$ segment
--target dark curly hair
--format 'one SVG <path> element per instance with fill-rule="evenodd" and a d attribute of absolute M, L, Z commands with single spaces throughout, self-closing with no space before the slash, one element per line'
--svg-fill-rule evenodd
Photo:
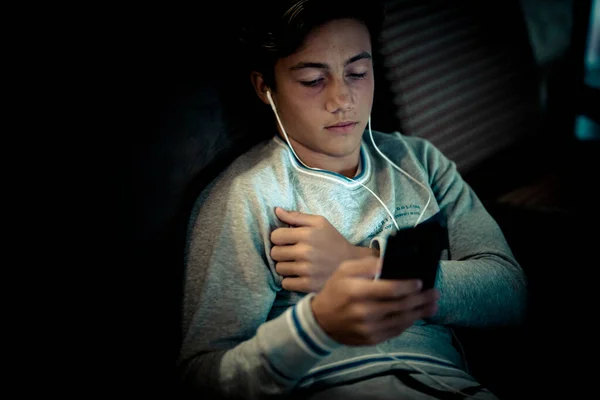
<path fill-rule="evenodd" d="M 250 2 L 252 6 L 246 10 L 244 19 L 251 22 L 244 25 L 239 38 L 246 65 L 248 71 L 256 71 L 262 74 L 268 86 L 275 90 L 274 67 L 277 60 L 291 55 L 300 47 L 311 30 L 333 20 L 347 18 L 355 19 L 363 23 L 369 31 L 373 48 L 376 48 L 383 21 L 383 2 L 376 0 L 369 1 L 343 0 L 266 0 L 268 1 Z"/>

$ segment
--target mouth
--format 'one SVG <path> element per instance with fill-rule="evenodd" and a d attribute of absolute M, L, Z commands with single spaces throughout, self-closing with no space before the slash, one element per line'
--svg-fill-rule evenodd
<path fill-rule="evenodd" d="M 336 125 L 327 126 L 326 129 L 331 132 L 338 133 L 347 133 L 351 132 L 358 123 L 359 122 L 351 121 L 345 121 L 335 124 Z"/>

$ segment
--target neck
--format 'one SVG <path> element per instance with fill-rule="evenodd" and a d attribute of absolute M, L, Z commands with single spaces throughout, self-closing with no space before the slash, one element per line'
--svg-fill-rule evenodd
<path fill-rule="evenodd" d="M 311 168 L 315 168 L 334 172 L 350 178 L 355 176 L 358 169 L 360 153 L 360 145 L 348 155 L 340 156 L 335 156 L 316 152 L 308 147 L 296 141 L 288 135 L 289 140 L 296 154 L 304 164 Z M 277 134 L 286 142 L 285 138 L 281 132 Z"/>

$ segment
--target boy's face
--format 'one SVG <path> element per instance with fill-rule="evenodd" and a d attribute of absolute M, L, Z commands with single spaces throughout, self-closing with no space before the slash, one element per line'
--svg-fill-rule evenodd
<path fill-rule="evenodd" d="M 332 21 L 312 31 L 307 37 L 302 47 L 295 53 L 285 58 L 278 60 L 275 66 L 275 78 L 277 89 L 272 95 L 285 130 L 300 157 L 312 161 L 313 166 L 321 165 L 326 167 L 329 160 L 342 159 L 358 161 L 358 157 L 362 135 L 368 121 L 373 101 L 374 87 L 370 37 L 368 30 L 361 22 L 350 19 Z"/>

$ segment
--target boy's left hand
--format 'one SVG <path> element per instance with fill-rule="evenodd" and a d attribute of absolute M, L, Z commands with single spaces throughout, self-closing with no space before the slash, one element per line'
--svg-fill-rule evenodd
<path fill-rule="evenodd" d="M 271 257 L 276 262 L 276 271 L 284 277 L 282 285 L 285 290 L 302 292 L 307 293 L 320 291 L 325 282 L 329 278 L 342 262 L 369 256 L 378 256 L 377 250 L 352 245 L 335 229 L 327 219 L 321 216 L 301 213 L 296 211 L 287 211 L 278 207 L 275 211 L 279 220 L 293 227 L 275 229 L 271 235 L 272 246 Z"/>

